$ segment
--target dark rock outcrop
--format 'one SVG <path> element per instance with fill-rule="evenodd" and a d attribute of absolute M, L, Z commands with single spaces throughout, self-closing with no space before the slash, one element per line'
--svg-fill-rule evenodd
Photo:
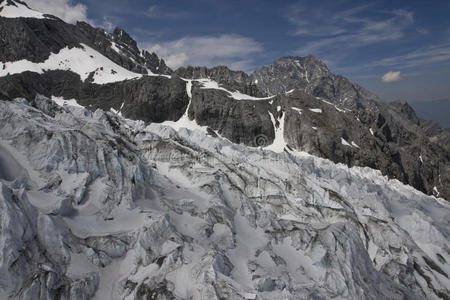
<path fill-rule="evenodd" d="M 268 111 L 272 109 L 268 101 L 260 101 L 244 100 L 238 101 L 229 97 L 226 92 L 220 90 L 210 89 L 203 89 L 196 85 L 192 90 L 192 100 L 189 111 L 189 117 L 196 120 L 199 125 L 209 126 L 223 136 L 234 142 L 252 146 L 257 146 L 254 139 L 259 135 L 264 135 L 267 139 L 268 144 L 274 141 L 274 129 Z"/>
<path fill-rule="evenodd" d="M 266 96 L 258 89 L 257 85 L 252 82 L 250 78 L 245 72 L 239 71 L 234 71 L 225 66 L 217 66 L 210 69 L 203 67 L 194 67 L 190 66 L 188 67 L 182 67 L 176 70 L 174 73 L 183 78 L 190 79 L 194 79 L 209 78 L 217 82 L 221 85 L 232 91 L 237 90 L 245 94 L 257 97 Z"/>
<path fill-rule="evenodd" d="M 49 71 L 41 75 L 31 72 L 27 72 L 0 78 L 0 90 L 11 98 L 23 97 L 31 101 L 39 94 L 49 97 L 54 96 L 66 99 L 75 99 L 80 104 L 92 110 L 99 108 L 107 111 L 112 108 L 120 112 L 123 116 L 131 119 L 142 120 L 146 122 L 162 122 L 166 120 L 178 120 L 183 114 L 187 107 L 189 100 L 186 91 L 186 83 L 175 75 L 170 78 L 159 76 L 145 76 L 139 79 L 130 80 L 100 85 L 81 81 L 79 75 L 66 71 Z"/>

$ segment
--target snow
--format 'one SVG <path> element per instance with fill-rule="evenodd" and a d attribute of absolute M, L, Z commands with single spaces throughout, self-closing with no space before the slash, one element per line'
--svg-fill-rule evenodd
<path fill-rule="evenodd" d="M 318 108 L 313 108 L 311 109 L 312 108 L 308 109 L 312 112 L 318 113 L 322 113 L 322 109 Z"/>
<path fill-rule="evenodd" d="M 312 129 L 317 130 L 318 128 L 314 126 L 312 126 Z"/>
<path fill-rule="evenodd" d="M 142 74 L 133 73 L 116 64 L 109 59 L 87 45 L 81 44 L 81 48 L 74 47 L 70 49 L 67 47 L 60 50 L 59 53 L 51 53 L 49 57 L 46 61 L 39 63 L 35 63 L 27 60 L 23 60 L 12 62 L 0 63 L 0 78 L 9 74 L 15 74 L 27 71 L 35 72 L 41 74 L 48 70 L 66 70 L 79 74 L 82 81 L 86 80 L 91 72 L 95 72 L 93 78 L 93 83 L 102 84 L 138 78 L 142 77 Z"/>
<path fill-rule="evenodd" d="M 353 141 L 352 140 L 351 145 L 357 148 L 361 148 Z"/>
<path fill-rule="evenodd" d="M 352 145 L 345 140 L 345 139 L 341 137 L 341 144 L 347 146 L 352 147 Z"/>
<path fill-rule="evenodd" d="M 282 117 L 278 119 L 278 127 L 276 126 L 276 122 L 274 117 L 272 113 L 268 112 L 270 116 L 273 126 L 274 126 L 275 136 L 274 140 L 272 144 L 263 149 L 268 150 L 279 153 L 284 151 L 285 147 L 286 147 L 286 143 L 284 139 L 284 125 L 285 113 L 282 113 Z"/>
<path fill-rule="evenodd" d="M 5 0 L 0 3 L 0 17 L 11 18 L 21 18 L 19 17 L 28 18 L 33 18 L 42 19 L 46 18 L 43 14 L 37 11 L 33 10 L 29 8 L 25 5 L 21 3 L 17 2 L 13 2 L 18 6 L 12 5 L 7 5 L 7 0 Z"/>
<path fill-rule="evenodd" d="M 122 54 L 122 51 L 117 44 L 118 43 L 116 43 L 113 41 L 111 41 L 111 48 L 116 52 L 119 54 Z"/>
<path fill-rule="evenodd" d="M 288 91 L 284 94 L 290 94 L 294 92 L 295 90 L 296 89 L 292 89 Z"/>
<path fill-rule="evenodd" d="M 189 99 L 189 103 L 186 109 L 186 110 L 180 119 L 176 121 L 165 121 L 161 124 L 169 126 L 178 131 L 182 128 L 185 128 L 191 130 L 198 130 L 206 133 L 207 131 L 207 126 L 199 126 L 195 119 L 191 120 L 188 115 L 188 114 L 192 99 L 192 80 L 183 79 L 187 81 L 186 86 L 186 91 L 188 95 Z"/>
<path fill-rule="evenodd" d="M 342 109 L 341 109 L 334 104 L 322 98 L 318 97 L 315 98 L 319 100 L 320 100 L 325 103 L 334 107 L 337 111 L 345 113 L 350 110 Z"/>
<path fill-rule="evenodd" d="M 60 106 L 68 105 L 81 108 L 84 108 L 84 106 L 79 105 L 75 99 L 70 99 L 66 100 L 62 97 L 59 97 L 53 96 L 50 98 Z"/>
<path fill-rule="evenodd" d="M 301 116 L 302 112 L 302 109 L 294 107 L 291 107 L 292 110 L 297 111 Z"/>
<path fill-rule="evenodd" d="M 433 189 L 433 191 L 435 191 L 437 195 L 438 197 L 440 193 L 438 190 L 436 186 L 434 186 Z"/>
<path fill-rule="evenodd" d="M 266 100 L 274 98 L 276 96 L 262 97 L 255 97 L 236 91 L 233 92 L 219 86 L 217 82 L 210 79 L 196 79 L 195 81 L 201 82 L 203 90 L 204 89 L 215 89 L 224 91 L 228 93 L 230 98 L 232 98 L 236 100 L 256 100 L 254 101 L 262 100 Z"/>
<path fill-rule="evenodd" d="M 372 128 L 369 128 L 369 130 L 372 136 L 374 136 L 374 132 Z"/>
<path fill-rule="evenodd" d="M 423 160 L 422 155 L 419 155 L 419 159 L 421 163 L 422 164 L 423 164 Z"/>

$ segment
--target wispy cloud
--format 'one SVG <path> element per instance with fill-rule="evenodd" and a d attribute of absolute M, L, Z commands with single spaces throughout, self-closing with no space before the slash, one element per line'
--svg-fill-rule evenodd
<path fill-rule="evenodd" d="M 383 81 L 381 82 L 389 83 L 401 80 L 402 79 L 401 72 L 399 71 L 390 71 L 388 72 L 382 76 L 381 80 Z"/>
<path fill-rule="evenodd" d="M 170 11 L 163 8 L 160 5 L 154 4 L 150 6 L 149 6 L 147 10 L 144 13 L 146 17 L 153 19 L 167 19 L 176 20 L 185 18 L 190 16 L 190 13 L 183 11 Z"/>
<path fill-rule="evenodd" d="M 334 3 L 343 3 L 336 1 L 331 3 L 327 1 L 325 5 L 313 7 L 309 7 L 310 3 L 302 1 L 291 7 L 288 17 L 289 22 L 296 28 L 290 33 L 295 36 L 301 36 L 309 41 L 304 46 L 297 50 L 297 53 L 302 55 L 311 54 L 317 55 L 326 54 L 332 52 L 337 48 L 343 49 L 356 48 L 382 42 L 397 40 L 405 36 L 405 31 L 413 24 L 414 20 L 413 13 L 406 10 L 378 11 L 370 4 L 360 6 L 348 9 L 341 9 Z"/>
<path fill-rule="evenodd" d="M 252 55 L 263 51 L 262 46 L 253 39 L 239 35 L 229 34 L 224 35 L 216 36 L 185 37 L 180 39 L 151 45 L 147 47 L 149 51 L 153 51 L 166 60 L 166 62 L 170 67 L 175 68 L 188 65 L 203 66 L 209 67 L 221 64 L 226 65 L 234 69 L 241 69 L 245 71 L 249 71 L 253 64 Z"/>
<path fill-rule="evenodd" d="M 27 2 L 34 9 L 44 13 L 54 15 L 60 18 L 69 23 L 74 23 L 77 21 L 85 21 L 93 23 L 87 16 L 87 7 L 83 4 L 78 3 L 76 4 L 70 0 L 35 0 Z"/>
<path fill-rule="evenodd" d="M 385 66 L 401 66 L 404 68 L 416 67 L 418 66 L 444 62 L 446 61 L 450 61 L 450 43 L 445 43 L 443 44 L 435 45 L 418 49 L 411 52 L 396 56 L 385 58 L 372 63 L 369 65 L 374 66 L 378 65 Z"/>

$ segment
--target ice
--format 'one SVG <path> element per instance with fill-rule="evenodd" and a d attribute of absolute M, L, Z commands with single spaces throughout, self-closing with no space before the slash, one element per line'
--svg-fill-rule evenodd
<path fill-rule="evenodd" d="M 145 126 L 142 122 L 127 120 L 110 112 L 80 113 L 80 108 L 65 104 L 54 109 L 54 118 L 21 101 L 0 101 L 0 161 L 5 170 L 0 181 L 0 252 L 0 295 L 34 294 L 38 288 L 46 294 L 58 289 L 67 299 L 71 290 L 84 299 L 135 299 L 140 295 L 173 298 L 212 299 L 307 299 L 311 298 L 374 299 L 413 299 L 417 294 L 423 299 L 435 299 L 438 291 L 448 295 L 450 283 L 445 274 L 450 274 L 449 231 L 450 205 L 447 201 L 427 195 L 369 168 L 350 167 L 285 147 L 282 127 L 285 111 L 278 112 L 278 128 L 276 116 L 269 113 L 276 133 L 273 147 L 277 152 L 234 144 L 227 140 L 208 136 L 204 131 L 172 128 L 158 123 Z M 67 198 L 74 213 L 62 213 L 59 208 Z M 10 180 L 16 176 L 23 176 L 21 180 Z"/>

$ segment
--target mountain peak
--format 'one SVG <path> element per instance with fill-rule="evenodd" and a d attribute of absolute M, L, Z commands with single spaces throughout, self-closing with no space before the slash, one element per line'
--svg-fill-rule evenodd
<path fill-rule="evenodd" d="M 118 27 L 116 27 L 113 32 L 113 35 L 116 41 L 123 43 L 132 49 L 134 52 L 139 53 L 139 49 L 137 45 L 137 42 L 124 30 Z"/>
<path fill-rule="evenodd" d="M 297 56 L 285 56 L 278 59 L 274 61 L 274 64 L 281 63 L 289 63 L 298 64 L 296 63 L 311 65 L 315 65 L 319 66 L 324 69 L 328 70 L 328 68 L 325 63 L 316 57 L 310 54 L 308 55 L 303 57 Z"/>

